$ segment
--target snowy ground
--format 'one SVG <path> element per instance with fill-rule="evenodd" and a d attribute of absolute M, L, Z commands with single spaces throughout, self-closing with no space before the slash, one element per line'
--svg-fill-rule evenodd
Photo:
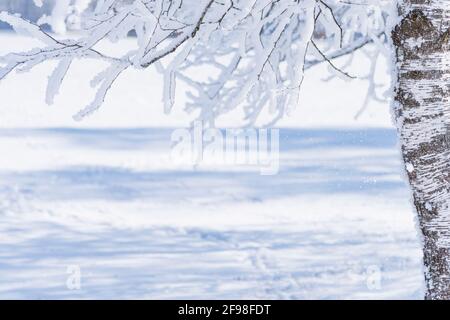
<path fill-rule="evenodd" d="M 312 70 L 303 88 L 302 104 L 292 117 L 280 123 L 280 173 L 273 176 L 262 176 L 256 171 L 241 167 L 193 168 L 175 166 L 169 159 L 171 130 L 187 125 L 187 118 L 179 111 L 171 116 L 162 115 L 160 80 L 151 72 L 128 72 L 113 91 L 103 109 L 82 123 L 73 122 L 71 117 L 91 96 L 86 79 L 98 66 L 92 62 L 84 62 L 72 73 L 54 107 L 48 107 L 43 102 L 45 83 L 51 64 L 37 67 L 31 74 L 13 75 L 0 85 L 0 298 L 198 298 L 333 299 L 420 298 L 422 285 L 421 256 L 407 189 L 402 180 L 394 129 L 390 126 L 388 104 L 372 103 L 359 120 L 353 119 L 364 98 L 365 82 L 336 80 L 326 83 L 320 81 L 324 75 L 322 67 Z M 0 34 L 0 53 L 28 47 L 32 41 L 7 34 Z M 81 290 L 71 290 L 67 287 L 68 269 L 74 266 L 81 269 Z"/>

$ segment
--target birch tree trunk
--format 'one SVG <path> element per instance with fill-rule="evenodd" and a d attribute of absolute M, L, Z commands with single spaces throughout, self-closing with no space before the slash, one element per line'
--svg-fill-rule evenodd
<path fill-rule="evenodd" d="M 417 210 L 419 225 L 423 235 L 423 246 L 426 284 L 427 288 L 425 299 L 450 299 L 450 141 L 449 137 L 450 111 L 450 55 L 449 50 L 450 26 L 450 0 L 402 0 L 399 5 L 401 20 L 392 33 L 392 39 L 396 50 L 397 68 L 397 83 L 395 93 L 394 111 L 404 160 L 413 195 L 414 204 Z"/>

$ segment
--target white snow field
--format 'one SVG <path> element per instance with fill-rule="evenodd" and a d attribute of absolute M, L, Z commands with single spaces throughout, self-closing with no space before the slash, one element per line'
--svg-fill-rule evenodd
<path fill-rule="evenodd" d="M 187 126 L 189 118 L 182 113 L 183 97 L 178 102 L 175 114 L 163 115 L 160 78 L 152 71 L 129 71 L 114 86 L 103 108 L 80 124 L 70 117 L 93 97 L 88 81 L 102 66 L 91 60 L 76 63 L 53 106 L 44 105 L 45 83 L 53 63 L 38 66 L 29 73 L 12 75 L 0 84 L 0 298 L 51 299 L 93 298 L 184 299 L 414 299 L 422 298 L 421 252 L 407 186 L 403 182 L 395 132 L 391 124 L 388 103 L 372 102 L 358 120 L 353 119 L 364 99 L 367 83 L 359 80 L 348 82 L 338 79 L 324 83 L 327 66 L 310 69 L 302 89 L 301 104 L 293 115 L 280 123 L 280 170 L 277 175 L 263 176 L 256 170 L 244 167 L 176 166 L 170 158 L 171 134 L 173 129 Z M 0 53 L 29 48 L 35 41 L 3 32 L 0 36 Z M 353 73 L 363 77 L 364 58 L 357 56 Z M 385 87 L 390 85 L 381 62 L 379 79 Z M 80 288 L 70 286 L 75 270 L 80 272 Z"/>

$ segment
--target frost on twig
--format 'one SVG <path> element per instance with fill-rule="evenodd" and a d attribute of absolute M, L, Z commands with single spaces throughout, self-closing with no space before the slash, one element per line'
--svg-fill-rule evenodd
<path fill-rule="evenodd" d="M 335 61 L 339 57 L 347 56 L 370 43 L 381 44 L 386 25 L 387 8 L 393 5 L 388 1 L 367 0 L 364 5 L 354 5 L 335 0 L 99 0 L 91 14 L 86 15 L 84 23 L 84 33 L 77 39 L 58 40 L 36 25 L 10 13 L 0 12 L 0 20 L 9 23 L 17 32 L 39 39 L 44 47 L 20 53 L 12 53 L 0 58 L 0 80 L 15 70 L 27 71 L 44 61 L 57 60 L 57 65 L 49 78 L 46 99 L 47 104 L 52 103 L 74 59 L 100 59 L 109 64 L 105 70 L 94 77 L 92 84 L 97 90 L 94 100 L 74 117 L 79 120 L 99 109 L 117 78 L 130 67 L 140 69 L 156 66 L 164 80 L 163 98 L 166 112 L 170 112 L 175 102 L 177 82 L 183 81 L 189 88 L 186 110 L 190 112 L 197 111 L 198 117 L 207 125 L 213 126 L 216 118 L 240 106 L 244 110 L 246 124 L 255 123 L 264 110 L 269 110 L 273 123 L 298 104 L 299 91 L 303 81 L 305 70 L 320 63 L 327 63 L 334 71 L 347 78 L 354 78 Z M 136 35 L 137 48 L 120 57 L 109 56 L 98 49 L 98 44 L 105 40 L 116 41 L 132 34 Z M 208 75 L 200 75 L 195 72 L 200 67 L 208 69 Z M 380 48 L 376 54 L 383 52 Z"/>

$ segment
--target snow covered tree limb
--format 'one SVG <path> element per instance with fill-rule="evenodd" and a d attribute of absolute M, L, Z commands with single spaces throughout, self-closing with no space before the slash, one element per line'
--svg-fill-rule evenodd
<path fill-rule="evenodd" d="M 389 1 L 368 0 L 363 6 L 347 4 L 336 0 L 106 0 L 97 1 L 94 12 L 83 22 L 86 35 L 74 40 L 57 40 L 37 26 L 8 13 L 1 13 L 0 19 L 9 23 L 19 32 L 28 34 L 42 41 L 46 47 L 23 53 L 10 54 L 0 59 L 0 80 L 14 70 L 28 70 L 38 64 L 48 60 L 60 60 L 50 78 L 46 101 L 51 104 L 73 60 L 81 58 L 100 59 L 108 62 L 110 66 L 96 78 L 95 84 L 99 84 L 98 93 L 94 101 L 77 115 L 77 119 L 92 113 L 100 107 L 113 83 L 129 67 L 141 69 L 157 65 L 164 78 L 164 92 L 163 96 L 166 112 L 170 112 L 175 101 L 176 81 L 184 81 L 190 89 L 190 102 L 186 107 L 188 111 L 199 110 L 199 118 L 212 127 L 217 117 L 238 107 L 244 108 L 247 125 L 256 122 L 260 114 L 267 109 L 273 116 L 272 122 L 280 118 L 298 103 L 299 93 L 305 70 L 320 63 L 326 62 L 340 74 L 349 75 L 332 61 L 336 58 L 350 54 L 368 44 L 385 31 L 386 15 Z M 98 44 L 107 39 L 115 41 L 127 36 L 131 33 L 136 34 L 137 48 L 120 57 L 109 56 L 98 49 Z M 192 76 L 192 68 L 201 66 L 210 70 L 211 76 L 201 78 Z"/>

